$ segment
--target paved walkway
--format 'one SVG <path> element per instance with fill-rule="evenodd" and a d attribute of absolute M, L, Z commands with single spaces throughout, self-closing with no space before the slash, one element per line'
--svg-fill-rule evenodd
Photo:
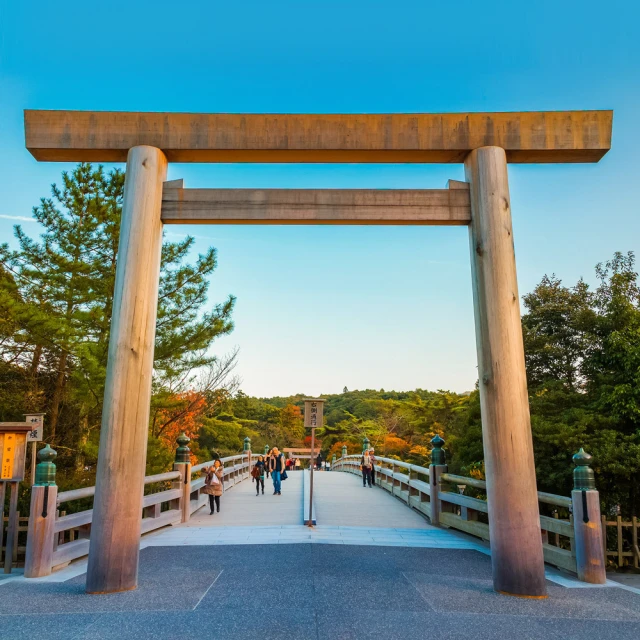
<path fill-rule="evenodd" d="M 418 513 L 380 487 L 363 487 L 361 478 L 352 474 L 341 472 L 320 472 L 314 474 L 314 490 L 317 521 L 319 525 L 350 526 L 356 527 L 402 529 L 427 529 L 437 531 L 442 531 L 430 525 L 426 519 Z"/>
<path fill-rule="evenodd" d="M 203 637 L 228 640 L 258 637 L 262 640 L 317 640 L 324 637 L 339 640 L 499 640 L 514 638 L 521 640 L 637 640 L 640 636 L 640 596 L 618 588 L 590 589 L 567 589 L 550 583 L 548 600 L 531 600 L 502 596 L 492 590 L 490 557 L 470 550 L 330 545 L 274 544 L 254 545 L 148 547 L 141 552 L 138 590 L 101 596 L 84 594 L 84 575 L 59 583 L 14 582 L 0 586 L 0 639 L 31 640 L 44 634 L 48 640 L 173 640 L 186 637 Z"/>
<path fill-rule="evenodd" d="M 264 494 L 256 495 L 256 484 L 249 478 L 234 486 L 221 497 L 221 512 L 211 515 L 207 505 L 191 516 L 190 522 L 180 527 L 213 527 L 246 526 L 283 525 L 302 525 L 303 496 L 302 491 L 302 472 L 293 472 L 288 475 L 288 479 L 282 483 L 282 495 L 278 496 L 273 495 L 273 485 L 271 479 L 265 479 L 265 487 Z"/>

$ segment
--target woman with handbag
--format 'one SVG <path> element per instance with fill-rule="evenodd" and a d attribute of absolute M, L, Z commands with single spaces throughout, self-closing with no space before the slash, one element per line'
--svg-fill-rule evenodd
<path fill-rule="evenodd" d="M 217 511 L 220 512 L 220 498 L 223 492 L 223 480 L 224 470 L 221 462 L 219 459 L 214 462 L 213 466 L 203 469 L 203 472 L 206 473 L 205 481 L 205 485 L 202 491 L 205 494 L 209 496 L 210 515 L 213 515 L 215 511 L 214 507 L 217 507 Z"/>
<path fill-rule="evenodd" d="M 262 489 L 262 493 L 264 496 L 264 483 L 265 463 L 262 455 L 260 455 L 257 460 L 252 470 L 252 476 L 256 483 L 256 495 L 259 495 L 260 485 Z"/>

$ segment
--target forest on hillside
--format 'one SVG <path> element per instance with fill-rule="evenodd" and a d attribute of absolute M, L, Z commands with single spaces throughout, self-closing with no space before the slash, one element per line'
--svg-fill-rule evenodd
<path fill-rule="evenodd" d="M 32 210 L 39 227 L 36 238 L 17 225 L 15 247 L 0 245 L 0 421 L 20 420 L 25 412 L 45 411 L 45 440 L 58 451 L 58 482 L 63 489 L 93 484 L 99 438 L 124 179 L 121 172 L 81 163 Z M 594 269 L 598 285 L 593 289 L 582 280 L 569 286 L 554 276 L 544 276 L 534 290 L 523 296 L 524 312 L 522 322 L 539 490 L 567 495 L 571 489 L 572 455 L 581 446 L 595 457 L 593 467 L 606 511 L 620 510 L 623 515 L 640 515 L 640 292 L 634 254 L 617 254 Z M 187 433 L 194 459 L 201 461 L 241 452 L 245 436 L 251 438 L 253 451 L 260 452 L 267 446 L 303 446 L 309 442 L 302 421 L 303 393 L 290 397 L 256 398 L 244 394 L 234 370 L 239 354 L 215 355 L 215 339 L 232 331 L 233 295 L 213 302 L 209 300 L 210 277 L 218 264 L 215 249 L 192 258 L 193 239 L 164 243 L 163 248 L 147 462 L 148 474 L 166 470 L 172 463 L 178 434 Z M 317 432 L 324 457 L 339 456 L 344 444 L 352 454 L 361 451 L 363 437 L 367 437 L 379 455 L 428 464 L 431 439 L 437 434 L 445 439 L 449 466 L 453 472 L 484 477 L 479 395 L 477 389 L 463 394 L 441 390 L 427 391 L 344 390 L 341 394 L 325 395 L 325 426 Z"/>

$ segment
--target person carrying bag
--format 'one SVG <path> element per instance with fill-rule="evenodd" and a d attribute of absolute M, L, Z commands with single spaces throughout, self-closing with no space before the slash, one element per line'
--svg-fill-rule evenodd
<path fill-rule="evenodd" d="M 209 496 L 210 515 L 213 515 L 215 511 L 215 507 L 217 507 L 217 512 L 220 512 L 220 498 L 223 492 L 223 480 L 224 470 L 220 460 L 215 460 L 214 465 L 211 467 L 203 469 L 203 472 L 206 473 L 204 489 L 202 489 L 202 493 Z"/>

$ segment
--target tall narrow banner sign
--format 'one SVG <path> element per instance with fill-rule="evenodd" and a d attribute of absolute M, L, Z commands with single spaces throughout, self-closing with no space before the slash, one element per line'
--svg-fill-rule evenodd
<path fill-rule="evenodd" d="M 13 468 L 16 444 L 16 434 L 12 433 L 4 433 L 4 442 L 0 478 L 1 480 L 10 479 L 13 477 Z"/>

